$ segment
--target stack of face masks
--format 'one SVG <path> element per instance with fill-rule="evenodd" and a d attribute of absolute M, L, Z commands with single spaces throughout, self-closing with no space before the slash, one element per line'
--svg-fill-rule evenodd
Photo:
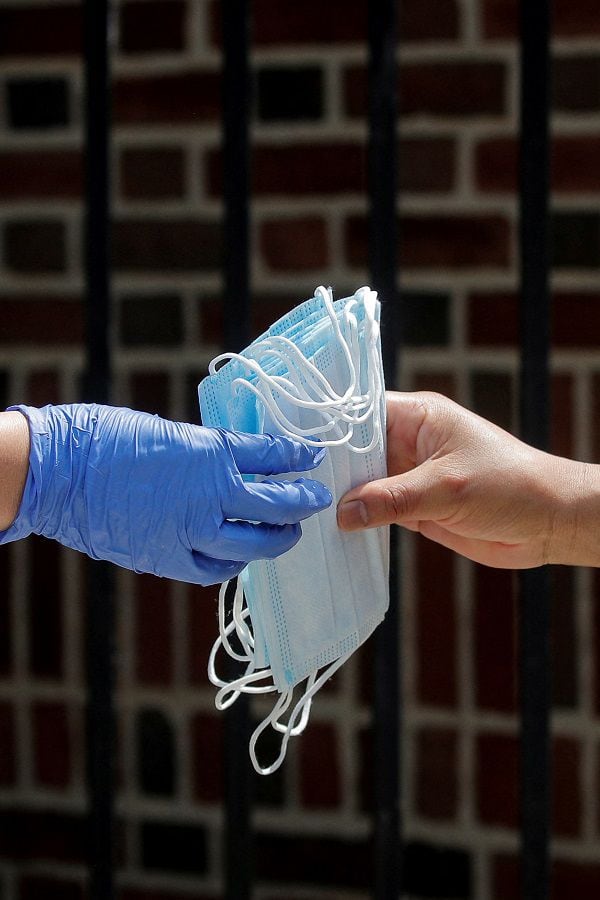
<path fill-rule="evenodd" d="M 334 302 L 330 291 L 320 286 L 313 297 L 284 316 L 240 354 L 223 354 L 211 362 L 208 375 L 198 387 L 203 424 L 256 433 L 277 433 L 292 436 L 312 445 L 329 447 L 326 457 L 313 476 L 326 484 L 335 499 L 332 507 L 303 522 L 300 543 L 278 559 L 251 562 L 239 578 L 230 614 L 226 614 L 226 583 L 221 587 L 219 599 L 219 635 L 209 659 L 209 678 L 217 688 L 216 706 L 224 710 L 241 694 L 279 694 L 271 712 L 256 729 L 250 741 L 250 755 L 255 769 L 263 775 L 275 771 L 284 759 L 289 738 L 305 730 L 313 696 L 381 622 L 388 607 L 389 534 L 387 527 L 343 534 L 336 525 L 336 502 L 353 486 L 385 476 L 385 397 L 379 333 L 379 306 L 376 293 L 364 286 L 351 297 Z M 256 741 L 268 726 L 283 734 L 279 756 L 271 765 L 261 767 L 256 756 Z M 242 665 L 243 674 L 227 682 L 216 672 L 216 657 L 221 648 Z M 304 690 L 283 723 L 294 697 L 294 688 L 304 682 Z M 294 480 L 298 475 L 280 476 Z"/>

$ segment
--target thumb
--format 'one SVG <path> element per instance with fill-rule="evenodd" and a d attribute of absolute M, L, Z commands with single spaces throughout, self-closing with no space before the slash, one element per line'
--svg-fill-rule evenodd
<path fill-rule="evenodd" d="M 351 531 L 379 526 L 445 518 L 453 512 L 452 496 L 464 481 L 440 469 L 435 461 L 427 461 L 409 472 L 370 482 L 352 489 L 340 499 L 337 510 L 338 525 L 342 530 Z"/>

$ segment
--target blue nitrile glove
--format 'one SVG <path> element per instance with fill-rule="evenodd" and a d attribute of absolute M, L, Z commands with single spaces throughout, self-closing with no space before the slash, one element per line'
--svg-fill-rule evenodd
<path fill-rule="evenodd" d="M 97 405 L 75 404 L 40 408 L 13 406 L 28 418 L 31 438 L 30 467 L 18 515 L 12 526 L 0 534 L 0 544 L 35 532 L 99 559 L 104 559 L 133 570 L 206 585 L 221 582 L 238 574 L 250 560 L 276 557 L 294 546 L 301 536 L 300 521 L 331 504 L 331 494 L 321 483 L 301 478 L 293 482 L 263 481 L 258 484 L 243 480 L 242 474 L 271 475 L 309 470 L 319 464 L 326 450 L 315 450 L 289 438 L 244 434 L 169 421 L 146 413 Z"/>

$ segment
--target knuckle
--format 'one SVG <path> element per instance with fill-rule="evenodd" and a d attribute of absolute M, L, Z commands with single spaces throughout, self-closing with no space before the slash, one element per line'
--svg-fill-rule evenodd
<path fill-rule="evenodd" d="M 385 488 L 384 493 L 384 507 L 387 519 L 399 521 L 407 517 L 412 512 L 413 503 L 412 492 L 402 483 L 399 483 Z"/>
<path fill-rule="evenodd" d="M 465 473 L 453 470 L 447 469 L 441 472 L 439 478 L 439 483 L 442 493 L 452 502 L 453 506 L 458 506 L 464 501 L 469 490 L 471 480 Z"/>

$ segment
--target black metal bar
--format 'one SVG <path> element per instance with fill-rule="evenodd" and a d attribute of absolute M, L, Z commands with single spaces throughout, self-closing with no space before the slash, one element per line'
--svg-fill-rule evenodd
<path fill-rule="evenodd" d="M 543 449 L 549 449 L 550 404 L 549 375 L 550 313 L 548 230 L 549 178 L 550 56 L 550 3 L 545 0 L 530 5 L 522 0 L 520 7 L 521 42 L 520 55 L 521 102 L 520 107 L 520 265 L 521 291 L 520 314 L 521 338 L 520 400 L 520 431 L 524 440 Z M 549 897 L 550 767 L 550 580 L 548 567 L 520 572 L 520 664 L 521 764 L 520 774 L 522 879 L 524 900 L 542 900 Z"/>
<path fill-rule="evenodd" d="M 250 22 L 249 0 L 228 0 L 222 4 L 223 42 L 223 172 L 224 214 L 224 281 L 223 312 L 225 349 L 239 351 L 250 341 L 249 169 L 249 123 L 251 100 L 251 81 L 249 60 Z M 250 733 L 250 712 L 247 698 L 243 694 L 225 714 L 225 808 L 224 887 L 227 900 L 250 900 L 253 880 L 253 841 L 251 815 L 254 774 L 248 758 L 248 745 Z"/>
<path fill-rule="evenodd" d="M 224 340 L 227 350 L 239 351 L 249 342 L 250 332 L 249 174 L 250 170 L 249 126 L 251 99 L 251 78 L 249 60 L 250 26 L 250 11 L 249 0 L 229 0 L 223 5 L 223 174 L 224 214 Z"/>
<path fill-rule="evenodd" d="M 397 70 L 395 57 L 396 43 L 396 0 L 376 0 L 368 4 L 369 28 L 369 135 L 368 156 L 369 196 L 369 264 L 371 287 L 377 291 L 382 301 L 382 346 L 387 387 L 395 387 L 397 379 L 397 356 L 400 339 L 399 306 L 397 290 L 398 236 L 396 205 L 396 96 Z M 398 536 L 395 529 L 391 541 L 390 610 L 375 636 L 375 667 L 374 726 L 375 748 L 374 784 L 374 896 L 379 900 L 397 900 L 401 892 L 402 870 L 400 802 L 400 730 L 401 714 L 399 637 L 400 631 L 398 559 Z"/>
<path fill-rule="evenodd" d="M 110 262 L 109 258 L 110 202 L 110 93 L 109 34 L 111 26 L 110 0 L 85 0 L 84 15 L 85 44 L 85 226 L 86 328 L 87 364 L 85 390 L 89 398 L 101 403 L 109 401 L 111 378 L 110 326 Z"/>
<path fill-rule="evenodd" d="M 109 61 L 110 5 L 108 0 L 85 0 L 84 10 L 85 92 L 85 210 L 86 348 L 87 354 L 84 392 L 87 400 L 104 403 L 109 401 L 111 381 L 110 325 L 110 262 L 109 258 L 110 192 L 109 162 L 110 148 L 110 68 Z M 114 615 L 112 570 L 107 563 L 90 563 L 87 567 L 86 637 L 87 699 L 86 721 L 87 735 L 86 763 L 89 810 L 89 855 L 90 877 L 89 893 L 92 900 L 111 900 L 114 896 L 114 772 L 115 738 L 113 653 Z"/>

